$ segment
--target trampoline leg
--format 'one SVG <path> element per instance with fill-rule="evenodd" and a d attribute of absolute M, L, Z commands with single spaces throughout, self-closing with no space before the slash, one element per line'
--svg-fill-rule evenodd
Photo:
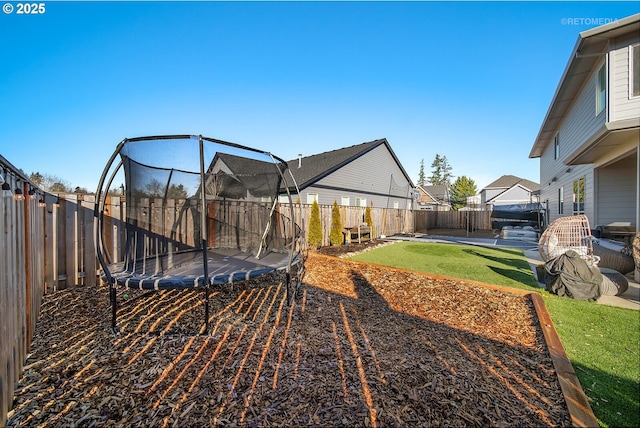
<path fill-rule="evenodd" d="M 111 326 L 114 333 L 118 334 L 117 328 L 116 327 L 116 315 L 117 309 L 116 292 L 115 287 L 111 286 L 110 287 L 110 298 L 112 310 L 112 321 Z"/>
<path fill-rule="evenodd" d="M 287 295 L 287 304 L 290 306 L 294 297 L 292 292 L 291 291 L 291 276 L 289 272 L 285 272 L 285 280 Z"/>
<path fill-rule="evenodd" d="M 205 332 L 208 336 L 209 332 L 209 288 L 207 285 L 205 288 L 205 328 L 206 328 Z"/>

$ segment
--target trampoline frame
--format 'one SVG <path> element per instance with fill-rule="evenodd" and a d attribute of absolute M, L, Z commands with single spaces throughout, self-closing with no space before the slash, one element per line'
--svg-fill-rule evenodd
<path fill-rule="evenodd" d="M 301 204 L 296 211 L 292 192 L 299 196 L 299 188 L 285 161 L 269 152 L 221 140 L 195 135 L 165 135 L 130 138 L 126 138 L 119 143 L 107 163 L 101 175 L 96 193 L 96 202 L 94 210 L 96 221 L 94 231 L 97 257 L 102 269 L 102 279 L 110 286 L 111 322 L 111 329 L 117 334 L 117 310 L 118 306 L 116 292 L 118 286 L 134 289 L 156 290 L 167 289 L 203 288 L 205 296 L 205 333 L 209 332 L 209 292 L 211 286 L 243 281 L 273 272 L 283 272 L 288 304 L 292 303 L 301 284 L 304 275 L 305 245 L 304 233 L 302 221 L 296 222 L 296 216 L 302 220 Z M 155 140 L 182 140 L 198 138 L 200 165 L 200 197 L 201 215 L 200 222 L 201 236 L 200 247 L 180 253 L 201 253 L 201 275 L 184 278 L 192 279 L 192 283 L 176 280 L 169 275 L 158 275 L 157 267 L 154 274 L 136 274 L 131 272 L 128 278 L 112 271 L 121 263 L 114 263 L 106 245 L 104 232 L 106 203 L 109 190 L 117 174 L 123 166 L 122 159 L 113 167 L 117 157 L 128 142 Z M 215 255 L 221 253 L 208 245 L 209 229 L 209 219 L 207 211 L 206 179 L 207 175 L 204 157 L 204 142 L 207 142 L 268 156 L 279 174 L 278 188 L 269 211 L 268 221 L 262 233 L 259 248 L 255 257 L 245 252 L 241 252 L 244 257 L 251 257 L 255 262 L 262 257 L 277 205 L 289 205 L 291 228 L 291 241 L 286 244 L 286 263 L 281 261 L 277 267 L 265 265 L 254 269 L 240 269 L 230 273 L 210 275 L 209 261 L 215 261 Z M 277 196 L 286 192 L 288 203 L 282 203 Z M 127 272 L 126 260 L 121 262 L 123 270 L 119 273 Z M 129 215 L 124 222 L 129 227 Z M 234 256 L 222 255 L 227 260 Z M 150 257 L 143 256 L 144 263 Z M 148 166 L 152 168 L 167 169 L 159 167 Z M 113 171 L 108 179 L 109 171 Z M 128 238 L 125 245 L 130 244 Z M 283 218 L 289 218 L 278 213 Z"/>

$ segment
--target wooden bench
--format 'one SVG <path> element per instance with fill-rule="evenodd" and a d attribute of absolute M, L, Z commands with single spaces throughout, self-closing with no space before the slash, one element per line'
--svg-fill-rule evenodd
<path fill-rule="evenodd" d="M 358 243 L 362 243 L 362 241 L 368 241 L 372 239 L 371 234 L 371 227 L 364 225 L 350 227 L 344 228 L 348 231 L 346 232 L 349 236 L 349 242 L 354 242 L 356 239 Z"/>

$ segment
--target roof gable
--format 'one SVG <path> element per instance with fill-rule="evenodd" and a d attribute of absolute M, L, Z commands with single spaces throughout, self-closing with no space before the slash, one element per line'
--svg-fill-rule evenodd
<path fill-rule="evenodd" d="M 508 189 L 517 185 L 519 185 L 530 191 L 540 190 L 540 186 L 539 184 L 526 179 L 521 178 L 513 175 L 504 175 L 499 178 L 493 182 L 486 186 L 481 190 L 492 189 Z"/>
<path fill-rule="evenodd" d="M 533 192 L 532 190 L 527 188 L 519 183 L 515 185 L 514 185 L 495 195 L 486 201 L 486 203 L 493 203 L 499 200 L 503 199 L 510 194 L 514 193 L 515 190 L 519 188 L 531 195 Z"/>
<path fill-rule="evenodd" d="M 380 139 L 360 144 L 325 152 L 288 161 L 287 163 L 300 189 L 308 187 L 358 158 L 380 146 L 384 145 L 395 161 L 408 182 L 413 186 L 411 180 L 398 160 L 386 139 Z"/>
<path fill-rule="evenodd" d="M 440 202 L 449 202 L 449 194 L 448 189 L 446 185 L 427 185 L 419 187 L 435 201 Z"/>

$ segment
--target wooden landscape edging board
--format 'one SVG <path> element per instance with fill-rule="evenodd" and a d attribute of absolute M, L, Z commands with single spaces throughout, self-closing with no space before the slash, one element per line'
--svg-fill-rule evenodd
<path fill-rule="evenodd" d="M 579 427 L 598 427 L 599 423 L 589 404 L 588 399 L 581 385 L 573 367 L 566 353 L 542 298 L 539 293 L 492 284 L 405 269 L 348 259 L 351 263 L 369 265 L 396 271 L 415 274 L 429 278 L 439 280 L 459 281 L 512 294 L 528 297 L 532 301 L 545 342 L 557 375 L 558 381 L 574 426 Z M 344 260 L 338 257 L 325 255 L 316 253 L 315 256 Z"/>
<path fill-rule="evenodd" d="M 542 298 L 539 293 L 530 293 L 530 297 L 534 305 L 543 334 L 553 363 L 555 368 L 559 383 L 565 399 L 573 424 L 579 427 L 596 427 L 600 425 L 589 404 L 588 400 L 580 383 L 573 367 L 566 353 Z"/>

